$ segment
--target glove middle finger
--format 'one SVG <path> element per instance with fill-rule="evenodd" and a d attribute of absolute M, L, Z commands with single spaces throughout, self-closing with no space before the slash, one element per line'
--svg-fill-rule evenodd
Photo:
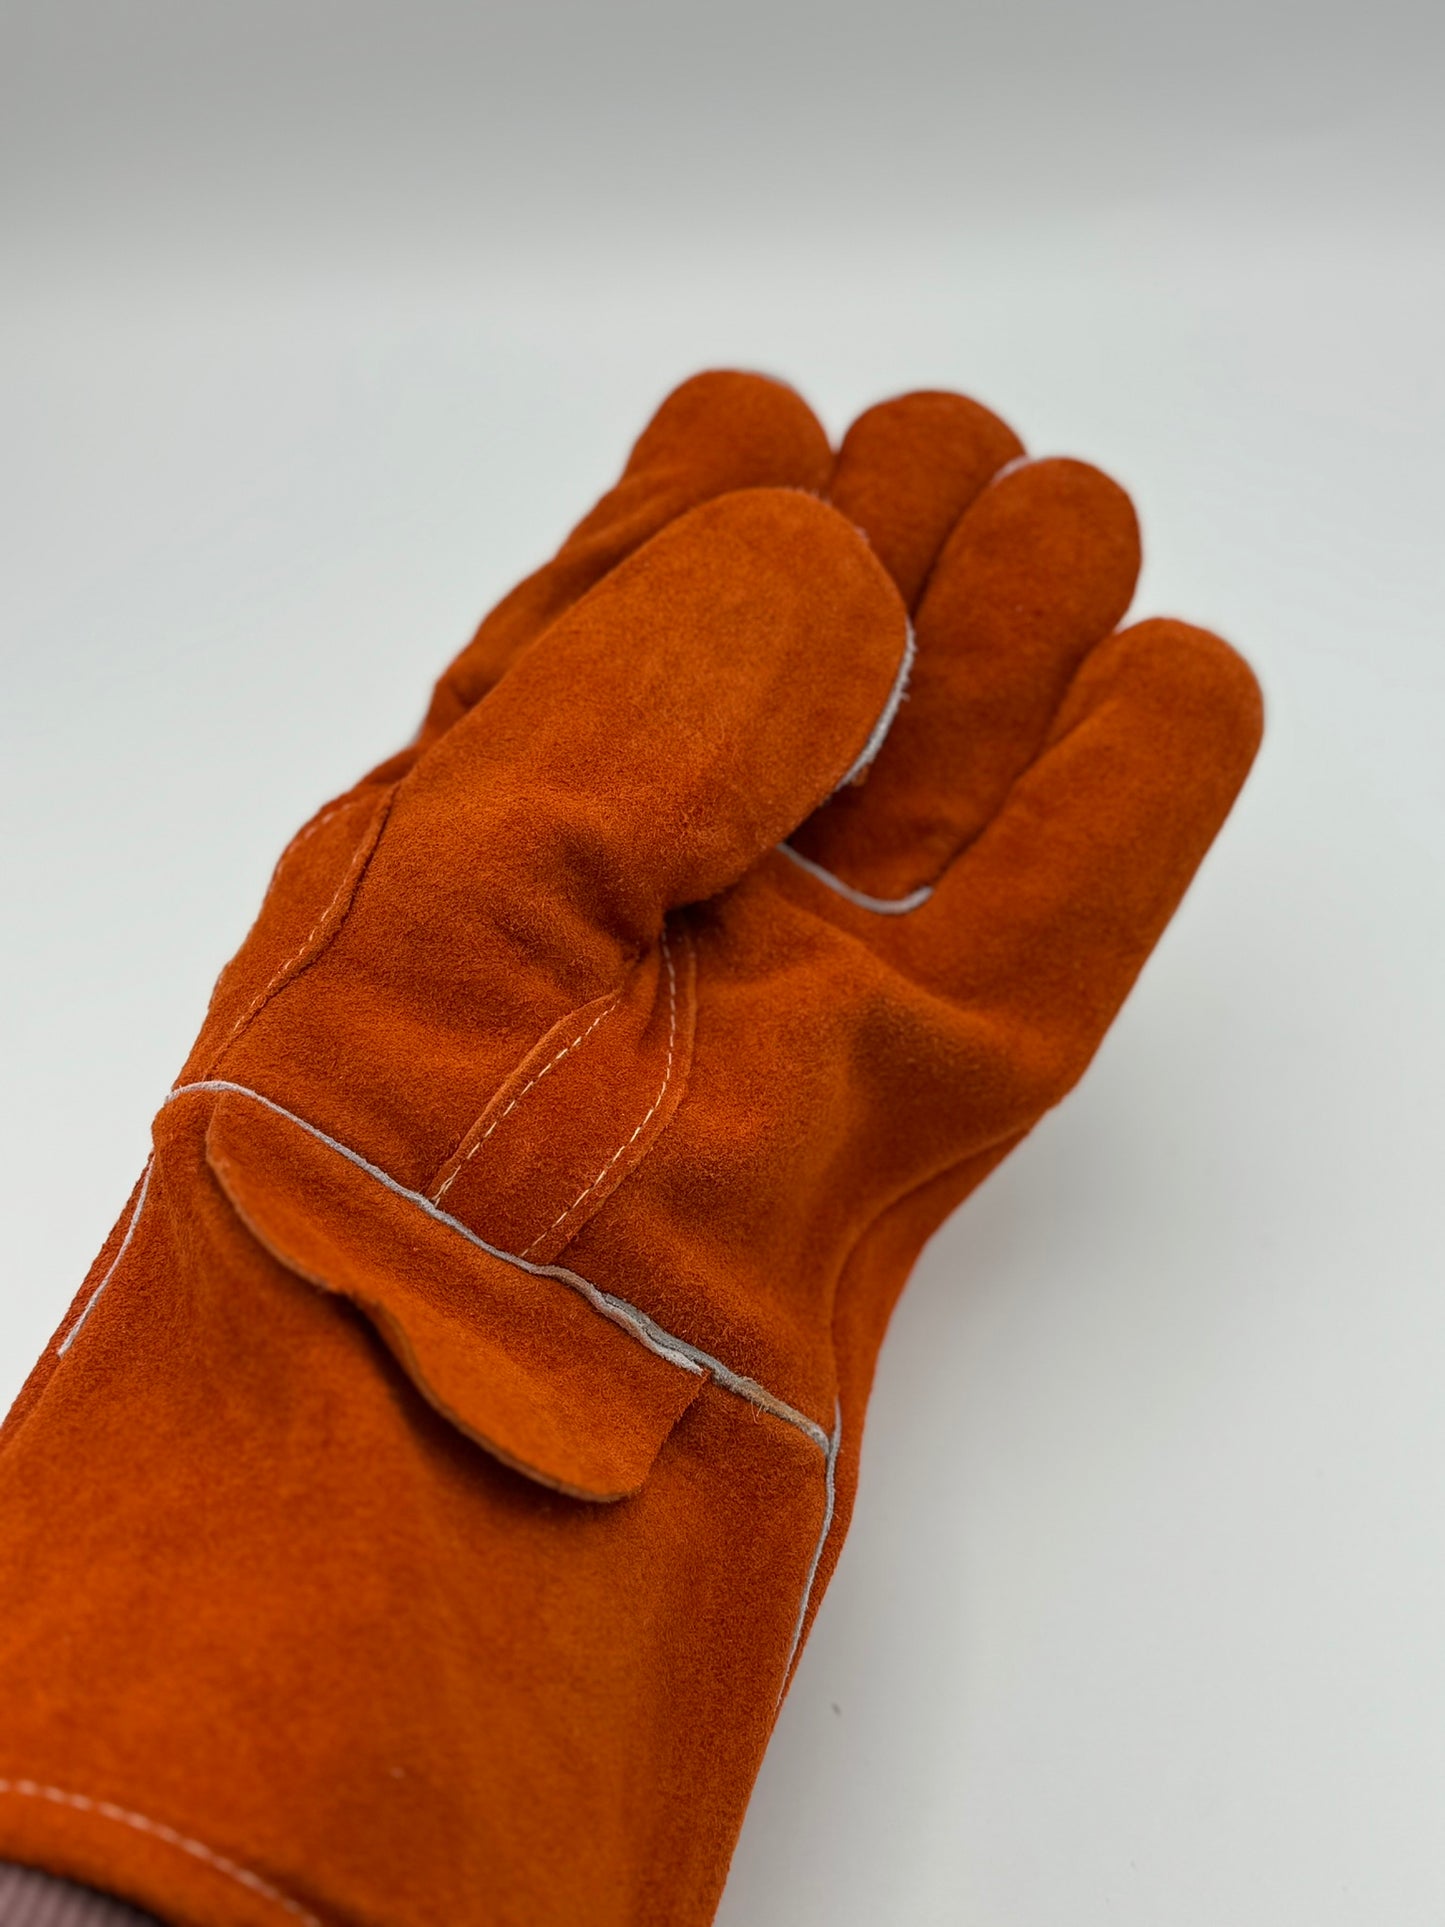
<path fill-rule="evenodd" d="M 871 908 L 901 911 L 917 906 L 952 860 L 989 821 L 1039 749 L 1079 662 L 1119 623 L 1132 597 L 1141 558 L 1137 522 L 1128 496 L 1102 472 L 1076 460 L 1054 459 L 1013 465 L 978 490 L 943 540 L 915 614 L 917 653 L 907 699 L 867 782 L 832 799 L 791 840 L 792 853 Z"/>

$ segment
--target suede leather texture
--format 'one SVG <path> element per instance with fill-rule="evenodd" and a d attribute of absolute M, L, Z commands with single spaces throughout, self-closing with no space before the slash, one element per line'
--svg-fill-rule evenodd
<path fill-rule="evenodd" d="M 869 1386 L 891 1308 L 925 1239 L 1081 1075 L 1235 799 L 1261 736 L 1258 686 L 1227 644 L 1174 619 L 1120 628 L 1140 566 L 1137 523 L 1122 489 L 1081 461 L 1027 461 L 1008 427 L 964 397 L 919 393 L 868 410 L 837 451 L 794 391 L 757 375 L 701 375 L 665 401 L 614 487 L 545 567 L 503 601 L 440 681 L 417 740 L 320 813 L 294 839 L 156 1125 L 153 1161 L 6 1424 L 0 1461 L 0 1855 L 105 1889 L 182 1926 L 683 1927 L 711 1920 L 771 1725 L 847 1528 Z"/>

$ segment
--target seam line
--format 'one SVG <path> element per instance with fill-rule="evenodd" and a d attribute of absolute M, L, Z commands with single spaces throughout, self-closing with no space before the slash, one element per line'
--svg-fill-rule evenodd
<path fill-rule="evenodd" d="M 201 1842 L 149 1817 L 106 1801 L 25 1779 L 0 1779 L 0 1793 L 36 1799 L 84 1813 L 92 1813 L 159 1839 L 183 1852 L 255 1894 L 282 1907 L 306 1927 L 322 1927 L 316 1916 L 255 1873 L 219 1854 Z"/>
<path fill-rule="evenodd" d="M 213 1091 L 246 1097 L 297 1126 L 389 1190 L 488 1255 L 533 1276 L 553 1278 L 579 1293 L 598 1311 L 666 1362 L 694 1374 L 708 1373 L 723 1388 L 801 1431 L 826 1458 L 830 1445 L 829 1434 L 818 1423 L 755 1380 L 733 1370 L 720 1359 L 663 1328 L 645 1312 L 561 1265 L 538 1263 L 492 1245 L 420 1192 L 411 1189 L 346 1145 L 258 1091 L 228 1080 L 207 1079 L 175 1087 L 164 1098 L 162 1108 L 185 1095 Z"/>
<path fill-rule="evenodd" d="M 277 869 L 301 845 L 337 817 L 366 799 L 364 792 L 353 794 L 332 804 L 300 829 L 286 846 L 277 862 Z"/>
<path fill-rule="evenodd" d="M 667 969 L 669 990 L 669 1029 L 665 1068 L 661 1086 L 653 1103 L 631 1135 L 612 1155 L 602 1169 L 557 1216 L 552 1223 L 525 1247 L 522 1256 L 527 1257 L 601 1186 L 616 1163 L 636 1141 L 662 1104 L 672 1078 L 676 1036 L 676 972 L 665 931 L 660 938 L 661 952 Z"/>
<path fill-rule="evenodd" d="M 452 1171 L 432 1194 L 432 1202 L 439 1203 L 461 1172 L 503 1121 L 512 1113 L 532 1089 L 573 1051 L 580 1046 L 617 1007 L 621 997 L 619 990 L 585 1029 L 575 1037 L 526 1083 L 463 1156 L 458 1158 Z"/>
<path fill-rule="evenodd" d="M 904 697 L 911 674 L 916 654 L 915 632 L 911 618 L 906 618 L 905 640 L 903 654 L 885 705 L 859 755 L 834 787 L 834 794 L 856 780 L 875 760 L 888 736 Z"/>
<path fill-rule="evenodd" d="M 219 1055 L 227 1049 L 237 1036 L 262 1009 L 273 994 L 282 984 L 313 942 L 336 906 L 352 876 L 355 863 L 354 857 L 337 888 L 304 940 L 276 971 L 266 985 L 255 997 L 252 1003 L 238 1018 L 220 1048 Z"/>
<path fill-rule="evenodd" d="M 825 1474 L 825 1500 L 823 1520 L 808 1569 L 784 1669 L 777 1704 L 781 1704 L 791 1678 L 793 1667 L 801 1646 L 809 1608 L 820 1564 L 833 1524 L 836 1502 L 836 1467 L 842 1432 L 841 1403 L 835 1405 L 834 1427 L 826 1445 Z"/>
<path fill-rule="evenodd" d="M 901 898 L 881 898 L 869 895 L 848 884 L 833 872 L 797 851 L 791 844 L 785 841 L 776 846 L 785 857 L 849 902 L 873 914 L 894 916 L 907 914 L 919 908 L 929 900 L 934 893 L 935 885 L 924 885 Z"/>
<path fill-rule="evenodd" d="M 237 1038 L 266 1005 L 275 992 L 284 985 L 290 973 L 306 954 L 348 889 L 359 882 L 359 869 L 364 869 L 374 851 L 377 838 L 368 840 L 364 835 L 362 842 L 354 852 L 336 889 L 304 940 L 279 968 L 233 1025 L 210 1059 L 212 1065 L 217 1064 Z"/>
<path fill-rule="evenodd" d="M 65 1356 L 121 1264 L 131 1243 L 147 1198 L 154 1161 L 153 1155 L 147 1161 L 133 1208 L 121 1243 L 111 1263 L 65 1335 L 56 1345 L 56 1356 Z"/>

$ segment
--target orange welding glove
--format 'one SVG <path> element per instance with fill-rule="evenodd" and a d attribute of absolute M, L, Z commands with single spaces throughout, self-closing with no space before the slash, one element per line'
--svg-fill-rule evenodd
<path fill-rule="evenodd" d="M 549 565 L 504 601 L 439 686 L 419 742 L 318 815 L 293 843 L 156 1126 L 154 1160 L 9 1422 L 0 1465 L 0 1856 L 92 1883 L 188 1927 L 686 1927 L 712 1918 L 751 1783 L 849 1511 L 868 1384 L 890 1307 L 924 1239 L 1080 1075 L 1231 804 L 1260 734 L 1255 681 L 1224 643 L 1173 621 L 1117 632 L 1139 555 L 1128 499 L 1074 461 L 1027 463 L 1002 423 L 960 397 L 915 395 L 865 414 L 834 459 L 804 404 L 777 383 L 714 375 L 684 386 L 644 435 L 622 480 Z"/>

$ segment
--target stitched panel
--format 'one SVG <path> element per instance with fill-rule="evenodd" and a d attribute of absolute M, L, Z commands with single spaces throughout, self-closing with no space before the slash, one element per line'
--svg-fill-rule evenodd
<path fill-rule="evenodd" d="M 364 790 L 327 810 L 302 829 L 279 861 L 262 911 L 241 948 L 218 979 L 207 1020 L 178 1082 L 211 1072 L 272 998 L 323 952 L 342 925 L 384 829 L 396 790 L 394 785 L 382 790 Z"/>
<path fill-rule="evenodd" d="M 665 1440 L 706 1381 L 706 1369 L 663 1343 L 606 1295 L 533 1268 L 529 1275 L 464 1235 L 434 1206 L 390 1182 L 280 1110 L 234 1091 L 222 1092 L 207 1125 L 204 1154 L 224 1196 L 252 1239 L 295 1276 L 360 1306 L 419 1391 L 459 1432 L 520 1473 L 579 1499 L 606 1502 L 639 1490 Z M 179 1159 L 194 1153 L 195 1107 L 177 1103 L 157 1120 L 158 1155 Z"/>
<path fill-rule="evenodd" d="M 504 1083 L 427 1188 L 433 1203 L 441 1204 L 464 1171 L 475 1161 L 537 1088 L 570 1057 L 581 1049 L 624 1000 L 625 989 L 611 990 L 578 1011 L 570 1013 L 548 1032 Z M 516 1135 L 515 1127 L 507 1132 L 508 1146 Z M 536 1109 L 542 1101 L 539 1097 L 531 1108 Z"/>
<path fill-rule="evenodd" d="M 678 1334 L 664 1328 L 640 1308 L 561 1265 L 535 1263 L 493 1247 L 422 1194 L 414 1192 L 346 1146 L 260 1092 L 220 1080 L 175 1088 L 168 1096 L 155 1124 L 158 1135 L 170 1106 L 204 1094 L 238 1097 L 289 1124 L 332 1152 L 377 1185 L 496 1260 L 528 1276 L 552 1278 L 566 1285 L 650 1352 L 685 1372 L 709 1374 L 720 1387 L 803 1433 L 826 1458 L 830 1439 L 824 1427 L 769 1389 Z M 515 1285 L 506 1294 L 508 1303 L 515 1301 Z M 316 1215 L 309 1202 L 306 1217 L 313 1220 Z"/>
<path fill-rule="evenodd" d="M 544 1264 L 555 1257 L 647 1154 L 676 1111 L 689 1079 L 695 1022 L 696 968 L 693 944 L 685 929 L 675 926 L 618 989 L 567 1015 L 519 1064 L 427 1187 L 430 1197 L 494 1244 Z"/>

